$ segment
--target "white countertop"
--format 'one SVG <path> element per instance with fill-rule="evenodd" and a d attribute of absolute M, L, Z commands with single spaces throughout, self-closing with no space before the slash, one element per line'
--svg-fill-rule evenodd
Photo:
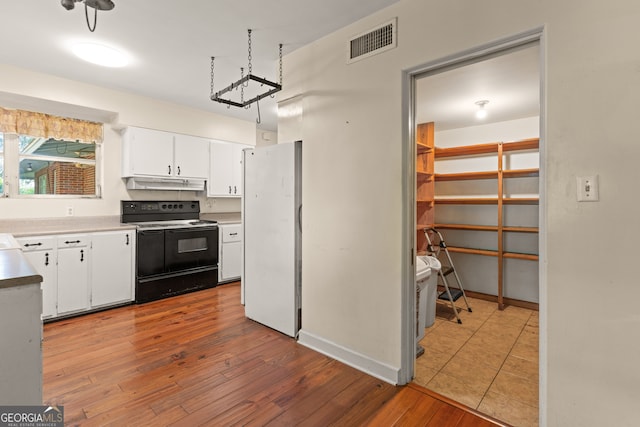
<path fill-rule="evenodd" d="M 101 216 L 99 217 L 75 217 L 32 219 L 24 219 L 0 220 L 0 233 L 9 233 L 16 237 L 24 237 L 40 235 L 78 233 L 133 229 L 136 227 L 132 225 L 121 225 L 119 216 Z"/>
<path fill-rule="evenodd" d="M 134 225 L 120 223 L 120 216 L 95 216 L 93 217 L 69 217 L 53 218 L 31 219 L 20 219 L 0 220 L 0 234 L 7 233 L 17 237 L 24 237 L 55 234 L 63 234 L 97 232 L 104 231 L 135 229 Z M 217 221 L 220 224 L 232 224 L 241 222 L 241 216 L 240 212 L 233 212 L 231 213 L 201 213 L 200 219 Z"/>

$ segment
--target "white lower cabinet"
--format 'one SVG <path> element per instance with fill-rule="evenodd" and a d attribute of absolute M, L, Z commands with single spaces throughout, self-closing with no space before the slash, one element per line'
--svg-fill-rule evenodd
<path fill-rule="evenodd" d="M 35 269 L 42 276 L 43 306 L 42 318 L 47 319 L 84 312 L 96 308 L 101 308 L 132 301 L 134 297 L 134 278 L 133 271 L 135 239 L 135 230 L 42 236 L 16 239 L 21 245 L 24 254 Z"/>
<path fill-rule="evenodd" d="M 89 275 L 90 239 L 88 235 L 85 234 L 81 235 L 68 235 L 58 236 L 58 258 L 57 262 L 58 272 L 58 287 L 57 310 L 58 315 L 68 314 L 89 309 L 90 305 L 89 290 Z"/>
<path fill-rule="evenodd" d="M 42 319 L 54 318 L 57 314 L 57 245 L 56 238 L 50 236 L 39 238 L 29 238 L 17 239 L 21 245 L 24 255 L 36 270 L 43 278 L 41 284 L 43 304 L 42 311 Z"/>
<path fill-rule="evenodd" d="M 135 236 L 134 231 L 124 232 L 118 231 L 114 232 L 92 233 L 92 244 L 91 292 L 91 307 L 99 307 L 133 300 L 133 267 Z"/>
<path fill-rule="evenodd" d="M 240 279 L 241 274 L 241 254 L 242 236 L 240 224 L 220 224 L 219 229 L 219 282 L 223 282 Z"/>

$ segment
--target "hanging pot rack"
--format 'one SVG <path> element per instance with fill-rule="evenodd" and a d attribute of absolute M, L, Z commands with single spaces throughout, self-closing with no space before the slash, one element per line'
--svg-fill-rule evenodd
<path fill-rule="evenodd" d="M 274 82 L 262 77 L 257 76 L 252 73 L 252 43 L 251 38 L 252 30 L 248 28 L 248 65 L 247 69 L 248 73 L 244 75 L 244 67 L 240 67 L 241 75 L 240 79 L 232 83 L 219 91 L 214 91 L 215 63 L 215 57 L 211 55 L 211 75 L 210 100 L 220 103 L 226 104 L 229 109 L 231 106 L 248 109 L 255 101 L 258 111 L 258 117 L 257 122 L 260 123 L 260 112 L 259 101 L 268 96 L 272 96 L 282 89 L 282 49 L 283 45 L 279 43 L 279 82 Z M 261 86 L 266 86 L 266 91 L 258 94 L 248 99 L 244 99 L 244 89 L 248 87 L 251 81 Z M 240 89 L 240 100 L 233 100 L 231 96 L 231 92 Z"/>

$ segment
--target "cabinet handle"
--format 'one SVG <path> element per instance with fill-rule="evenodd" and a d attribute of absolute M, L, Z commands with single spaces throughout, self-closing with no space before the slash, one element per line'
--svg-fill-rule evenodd
<path fill-rule="evenodd" d="M 181 170 L 179 165 L 177 168 L 177 175 L 180 175 L 181 174 Z"/>
<path fill-rule="evenodd" d="M 130 241 L 130 239 L 129 234 L 126 234 L 126 245 L 129 245 Z"/>
<path fill-rule="evenodd" d="M 238 187 L 234 186 L 234 194 L 237 194 L 237 188 Z"/>
<path fill-rule="evenodd" d="M 83 262 L 84 260 L 84 250 L 81 250 L 80 253 L 81 254 L 80 261 Z"/>
<path fill-rule="evenodd" d="M 63 243 L 68 244 L 74 244 L 82 242 L 79 240 L 75 240 L 73 241 L 66 241 Z"/>
<path fill-rule="evenodd" d="M 49 253 L 45 253 L 45 266 L 48 266 L 49 264 Z"/>
<path fill-rule="evenodd" d="M 236 231 L 235 233 L 231 233 L 228 235 L 233 236 L 237 236 L 238 234 Z"/>
<path fill-rule="evenodd" d="M 168 165 L 168 174 L 171 175 L 171 165 Z"/>
<path fill-rule="evenodd" d="M 229 194 L 231 194 L 232 189 L 230 185 L 229 188 Z"/>
<path fill-rule="evenodd" d="M 31 243 L 24 244 L 25 247 L 37 246 L 41 246 L 43 244 L 40 242 L 36 243 L 29 244 Z"/>

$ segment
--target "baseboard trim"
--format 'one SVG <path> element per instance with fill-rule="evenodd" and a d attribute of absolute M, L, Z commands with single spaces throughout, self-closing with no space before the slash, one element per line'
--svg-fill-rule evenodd
<path fill-rule="evenodd" d="M 395 385 L 399 385 L 399 369 L 375 360 L 369 357 L 337 344 L 324 339 L 307 331 L 301 330 L 298 337 L 298 343 L 361 371 L 386 382 Z"/>

